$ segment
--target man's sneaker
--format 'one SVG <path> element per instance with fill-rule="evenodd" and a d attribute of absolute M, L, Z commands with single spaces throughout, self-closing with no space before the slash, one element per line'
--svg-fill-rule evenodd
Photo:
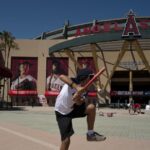
<path fill-rule="evenodd" d="M 90 135 L 88 133 L 87 136 L 87 141 L 103 141 L 107 138 L 103 135 L 101 135 L 96 132 L 94 132 L 94 133 Z"/>

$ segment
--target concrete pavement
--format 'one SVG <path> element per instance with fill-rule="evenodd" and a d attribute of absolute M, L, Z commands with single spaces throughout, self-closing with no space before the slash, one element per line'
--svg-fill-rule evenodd
<path fill-rule="evenodd" d="M 132 150 L 136 149 L 137 150 L 149 150 L 150 134 L 150 111 L 145 111 L 145 114 L 133 115 L 129 115 L 128 111 L 123 109 L 115 109 L 103 108 L 97 111 L 95 126 L 95 130 L 100 133 L 106 135 L 107 137 L 106 141 L 100 142 L 87 142 L 85 137 L 86 129 L 86 118 L 75 119 L 73 122 L 74 126 L 75 134 L 72 136 L 71 141 L 70 150 L 80 149 L 83 150 L 98 150 L 102 149 L 109 150 L 121 150 L 119 149 L 126 150 L 124 149 Z M 29 149 L 36 150 L 48 150 L 59 149 L 60 141 L 59 133 L 57 125 L 55 118 L 53 107 L 25 107 L 21 110 L 13 111 L 0 111 L 0 149 L 5 150 L 31 150 Z M 113 117 L 107 117 L 107 113 L 113 113 Z M 105 116 L 100 116 L 102 112 Z"/>

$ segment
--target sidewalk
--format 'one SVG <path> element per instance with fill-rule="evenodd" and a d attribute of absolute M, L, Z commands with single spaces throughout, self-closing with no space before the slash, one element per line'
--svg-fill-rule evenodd
<path fill-rule="evenodd" d="M 87 142 L 85 134 L 86 132 L 86 119 L 76 119 L 73 121 L 75 133 L 72 137 L 71 140 L 70 150 L 74 150 L 78 149 L 83 150 L 98 150 L 102 149 L 109 150 L 127 150 L 125 149 L 132 150 L 149 150 L 150 136 L 150 112 L 147 110 L 145 114 L 135 115 L 129 115 L 128 111 L 123 109 L 115 109 L 103 108 L 97 111 L 95 126 L 96 131 L 106 135 L 107 139 L 102 142 Z M 59 149 L 60 141 L 59 132 L 55 118 L 54 111 L 54 107 L 25 107 L 24 110 L 16 111 L 0 111 L 0 141 L 1 149 L 4 150 L 50 150 Z M 107 117 L 107 113 L 111 112 L 113 113 L 113 117 Z M 100 116 L 98 112 L 103 112 L 105 116 Z"/>

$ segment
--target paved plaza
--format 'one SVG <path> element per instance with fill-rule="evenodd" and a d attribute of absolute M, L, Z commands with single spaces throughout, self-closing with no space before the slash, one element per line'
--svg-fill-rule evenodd
<path fill-rule="evenodd" d="M 135 115 L 129 115 L 128 110 L 122 109 L 116 109 L 102 108 L 97 111 L 95 126 L 95 130 L 100 133 L 106 135 L 107 139 L 102 142 L 87 142 L 85 134 L 86 132 L 86 118 L 75 119 L 73 122 L 74 126 L 75 134 L 72 136 L 71 141 L 70 150 L 77 150 L 75 149 L 84 150 L 119 150 L 150 150 L 150 111 L 142 110 L 146 113 Z M 20 107 L 15 110 L 0 110 L 0 150 L 59 150 L 60 140 L 59 132 L 55 118 L 53 107 Z M 108 117 L 106 113 L 113 113 L 113 117 Z M 103 112 L 104 116 L 101 115 Z"/>

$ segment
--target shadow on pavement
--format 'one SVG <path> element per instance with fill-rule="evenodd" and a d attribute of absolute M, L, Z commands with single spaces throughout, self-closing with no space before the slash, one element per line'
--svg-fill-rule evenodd
<path fill-rule="evenodd" d="M 9 107 L 11 106 L 6 107 L 8 106 L 2 106 L 4 107 L 0 107 L 0 111 L 7 111 L 5 110 L 10 111 L 26 111 L 25 108 L 26 107 L 17 106 Z"/>

